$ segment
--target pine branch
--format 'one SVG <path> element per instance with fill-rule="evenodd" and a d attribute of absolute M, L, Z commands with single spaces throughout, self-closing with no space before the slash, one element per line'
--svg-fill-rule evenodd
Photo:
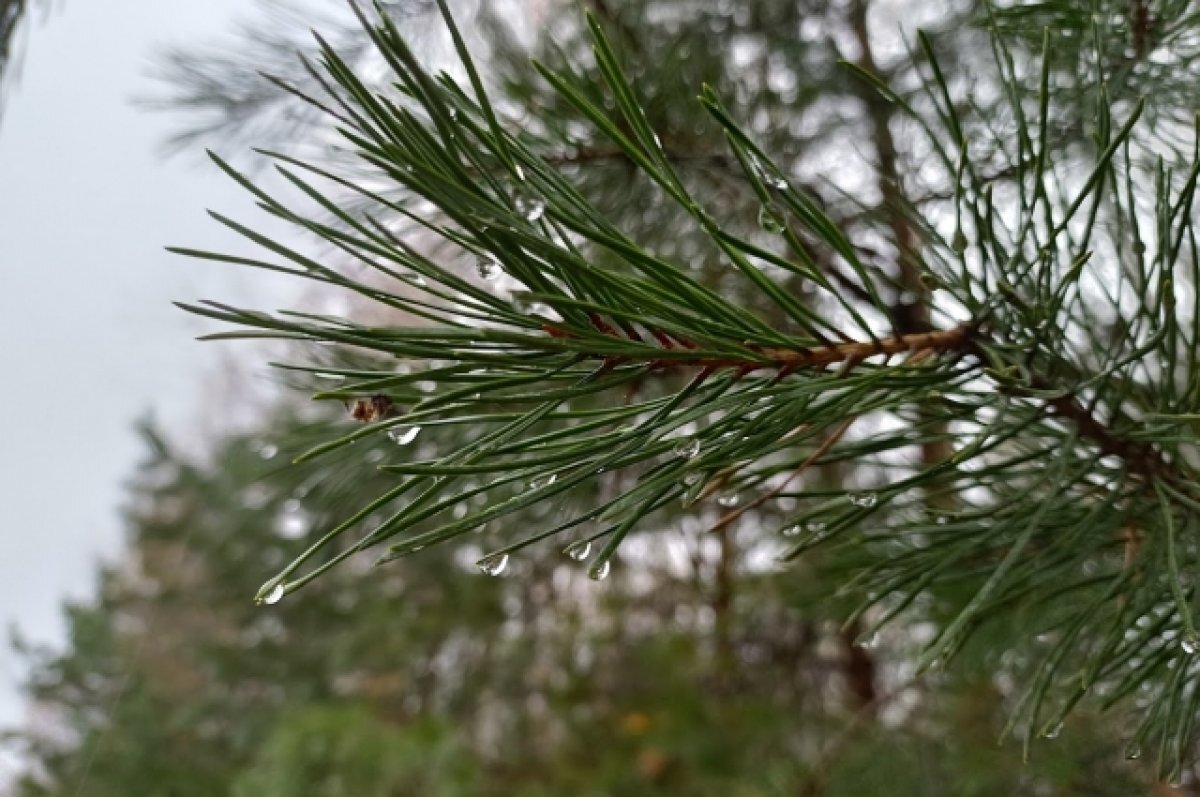
<path fill-rule="evenodd" d="M 585 356 L 595 359 L 603 359 L 607 368 L 630 364 L 643 364 L 654 370 L 682 367 L 701 368 L 710 371 L 733 369 L 743 374 L 765 369 L 776 370 L 783 376 L 801 369 L 820 368 L 835 364 L 843 364 L 842 374 L 864 361 L 879 355 L 887 357 L 908 352 L 932 354 L 962 352 L 972 348 L 977 322 L 943 330 L 909 334 L 871 340 L 802 348 L 783 348 L 746 344 L 751 357 L 718 357 L 690 354 L 699 347 L 691 340 L 676 338 L 659 330 L 649 330 L 661 347 L 655 354 L 642 357 L 624 357 L 584 352 Z M 593 323 L 602 335 L 624 341 L 645 342 L 632 328 L 626 337 L 601 319 L 594 318 Z M 552 324 L 546 324 L 544 330 L 554 338 L 572 338 L 572 332 Z"/>
<path fill-rule="evenodd" d="M 986 628 L 1009 620 L 1018 638 L 1053 632 L 1054 644 L 1036 653 L 1018 709 L 1031 737 L 1059 722 L 1093 684 L 1103 682 L 1116 700 L 1152 680 L 1163 689 L 1139 732 L 1182 757 L 1191 728 L 1181 720 L 1200 693 L 1189 569 L 1200 564 L 1192 431 L 1200 374 L 1191 354 L 1200 342 L 1200 262 L 1192 226 L 1192 200 L 1200 174 L 1200 148 L 1174 177 L 1164 164 L 1144 173 L 1134 150 L 1156 140 L 1141 115 L 1147 104 L 1095 103 L 1094 143 L 1077 151 L 1059 144 L 1053 49 L 1045 33 L 1040 74 L 1019 78 L 1008 40 L 996 34 L 995 84 L 1004 112 L 980 119 L 955 98 L 927 36 L 918 40 L 926 74 L 918 92 L 903 97 L 875 74 L 864 3 L 856 3 L 850 21 L 864 44 L 856 72 L 872 123 L 886 227 L 900 254 L 894 275 L 862 262 L 863 249 L 814 196 L 771 160 L 710 87 L 699 100 L 723 134 L 763 221 L 761 231 L 743 231 L 679 174 L 679 156 L 665 147 L 597 21 L 588 19 L 596 56 L 595 79 L 534 64 L 561 102 L 596 129 L 597 151 L 632 164 L 691 234 L 717 253 L 725 285 L 715 289 L 697 268 L 648 251 L 502 119 L 448 16 L 473 93 L 424 71 L 392 21 L 364 22 L 373 43 L 395 72 L 400 99 L 367 87 L 331 46 L 321 45 L 333 107 L 347 142 L 386 184 L 422 203 L 405 204 L 293 158 L 276 156 L 286 181 L 321 212 L 299 210 L 218 161 L 269 213 L 335 246 L 372 275 L 347 274 L 225 217 L 216 218 L 284 262 L 179 250 L 188 255 L 281 271 L 351 292 L 385 309 L 387 324 L 301 313 L 269 314 L 211 303 L 186 308 L 257 335 L 340 344 L 367 358 L 356 363 L 288 365 L 290 374 L 340 381 L 315 392 L 318 399 L 344 401 L 368 423 L 300 455 L 309 460 L 382 433 L 407 446 L 418 430 L 456 443 L 381 465 L 395 485 L 334 527 L 263 587 L 258 598 L 272 603 L 362 551 L 386 545 L 381 564 L 497 523 L 512 531 L 507 541 L 479 562 L 484 573 L 501 574 L 511 554 L 569 533 L 595 579 L 607 576 L 621 542 L 670 510 L 709 498 L 761 508 L 772 497 L 804 499 L 776 531 L 788 562 L 820 547 L 822 562 L 858 600 L 845 626 L 870 634 L 931 598 L 938 631 L 918 665 L 946 664 Z M 902 117 L 920 141 L 924 180 L 953 199 L 915 209 L 900 188 L 901 141 L 889 128 Z M 432 257 L 379 219 L 400 217 L 462 258 Z M 355 193 L 371 210 L 349 210 L 311 181 L 319 179 Z M 569 509 L 531 529 L 520 517 L 549 503 Z M 833 485 L 811 477 L 816 463 L 842 472 Z M 599 483 L 607 485 L 578 508 L 564 502 Z M 747 512 L 734 511 L 717 520 L 724 537 Z M 1013 172 L 1002 187 L 989 178 L 998 160 Z M 395 358 L 426 363 L 426 369 L 397 371 Z M 508 295 L 493 287 L 500 276 L 516 288 Z M 730 568 L 740 552 L 726 546 L 722 559 Z M 804 284 L 801 294 L 783 288 L 783 278 Z"/>

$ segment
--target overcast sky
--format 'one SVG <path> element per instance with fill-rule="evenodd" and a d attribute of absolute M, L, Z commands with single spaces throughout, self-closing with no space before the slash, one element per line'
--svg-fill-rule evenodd
<path fill-rule="evenodd" d="M 230 345 L 194 342 L 203 324 L 172 307 L 170 301 L 212 298 L 277 308 L 279 284 L 256 272 L 177 258 L 162 251 L 166 243 L 229 250 L 240 245 L 203 212 L 210 207 L 254 219 L 242 191 L 193 158 L 164 161 L 156 149 L 172 125 L 167 116 L 137 110 L 129 100 L 153 90 L 148 77 L 155 46 L 203 39 L 227 27 L 246 0 L 104 0 L 67 0 L 52 17 L 26 31 L 28 45 L 20 79 L 9 95 L 0 129 L 0 619 L 38 643 L 62 641 L 61 601 L 91 595 L 97 562 L 120 550 L 122 486 L 141 454 L 132 424 L 150 410 L 172 435 L 194 440 L 203 397 L 201 378 L 210 383 Z M 19 722 L 24 713 L 16 688 L 19 661 L 0 645 L 0 727 Z"/>

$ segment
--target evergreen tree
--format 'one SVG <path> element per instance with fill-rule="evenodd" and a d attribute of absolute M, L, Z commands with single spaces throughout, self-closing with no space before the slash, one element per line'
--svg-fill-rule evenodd
<path fill-rule="evenodd" d="M 313 93 L 280 83 L 328 116 L 361 166 L 348 177 L 288 154 L 270 154 L 310 210 L 287 204 L 217 159 L 272 214 L 321 239 L 360 267 L 350 273 L 218 215 L 277 259 L 179 252 L 278 270 L 352 292 L 382 309 L 348 318 L 306 313 L 267 314 L 208 302 L 187 309 L 244 327 L 241 334 L 340 345 L 369 362 L 288 366 L 294 373 L 341 379 L 314 396 L 350 404 L 368 424 L 300 455 L 306 460 L 382 434 L 457 433 L 458 445 L 380 466 L 395 482 L 335 525 L 258 592 L 270 604 L 370 548 L 384 564 L 497 523 L 509 532 L 479 566 L 499 575 L 514 554 L 550 538 L 590 552 L 589 574 L 602 580 L 630 532 L 662 527 L 671 507 L 709 501 L 726 510 L 711 524 L 725 547 L 735 522 L 759 546 L 839 575 L 847 625 L 867 638 L 898 616 L 927 618 L 938 629 L 916 666 L 948 665 L 953 657 L 1013 651 L 1009 666 L 1028 687 L 1013 713 L 1026 738 L 1052 734 L 1081 699 L 1112 705 L 1142 691 L 1145 717 L 1131 744 L 1152 749 L 1164 772 L 1181 774 L 1191 759 L 1199 643 L 1191 607 L 1196 556 L 1192 462 L 1197 304 L 1191 203 L 1200 168 L 1187 119 L 1195 88 L 1180 76 L 1194 60 L 1194 23 L 1186 4 L 1094 3 L 1085 14 L 1070 3 L 983 7 L 962 39 L 920 34 L 893 64 L 876 55 L 865 2 L 847 4 L 840 29 L 812 53 L 771 33 L 803 31 L 804 13 L 756 3 L 700 15 L 688 4 L 635 4 L 629 14 L 599 2 L 586 22 L 554 31 L 555 52 L 514 73 L 495 102 L 450 15 L 445 15 L 465 80 L 426 71 L 390 17 L 360 20 L 390 74 L 382 87 L 365 83 L 334 48 L 322 42 Z M 804 136 L 805 108 L 846 94 L 796 91 L 792 136 L 829 158 L 856 132 L 872 144 L 873 181 L 831 168 L 831 186 L 812 186 L 812 169 L 758 98 L 803 76 L 807 60 L 853 49 L 845 64 L 861 112 Z M 664 49 L 638 50 L 641 29 L 681 30 L 695 16 L 709 28 L 732 27 L 727 44 L 697 102 L 682 113 L 641 82 Z M 625 203 L 605 209 L 579 165 L 598 161 L 626 171 Z M 799 502 L 777 523 L 738 523 L 778 500 Z M 539 526 L 510 521 L 542 505 L 557 514 Z M 646 229 L 669 230 L 669 245 L 646 241 Z M 984 41 L 993 59 L 965 58 Z"/>
<path fill-rule="evenodd" d="M 258 593 L 277 612 L 314 613 L 270 650 L 260 635 L 211 679 L 213 716 L 253 715 L 213 734 L 219 746 L 196 783 L 287 795 L 306 765 L 404 793 L 406 772 L 372 758 L 371 738 L 420 756 L 465 745 L 487 771 L 446 772 L 443 786 L 518 795 L 578 789 L 674 793 L 859 793 L 887 786 L 902 793 L 1129 793 L 1121 749 L 1178 782 L 1190 774 L 1195 703 L 1193 447 L 1197 270 L 1192 229 L 1194 12 L 1182 2 L 962 4 L 906 39 L 883 4 L 593 2 L 590 17 L 547 3 L 529 46 L 484 5 L 479 31 L 450 39 L 461 62 L 442 75 L 404 42 L 429 3 L 390 4 L 322 41 L 303 69 L 273 64 L 280 103 L 246 80 L 246 58 L 225 59 L 209 74 L 178 57 L 179 105 L 218 111 L 203 130 L 278 137 L 273 161 L 309 209 L 293 207 L 219 160 L 272 213 L 324 245 L 272 241 L 219 216 L 275 257 L 185 253 L 290 272 L 357 297 L 346 313 L 261 313 L 208 303 L 189 308 L 243 326 L 249 334 L 294 340 L 285 374 L 340 413 L 266 436 L 303 460 L 272 500 L 300 500 L 307 522 L 301 541 L 264 540 L 262 516 L 217 513 L 187 541 L 221 541 L 230 553 L 190 573 L 180 626 L 198 604 L 230 606 L 229 628 L 263 622 L 235 600 L 280 555 L 294 559 Z M 38 698 L 71 711 L 78 744 L 37 748 L 53 784 L 72 783 L 84 759 L 90 784 L 112 765 L 111 793 L 125 793 L 168 749 L 200 751 L 192 719 L 178 721 L 182 742 L 143 726 L 181 702 L 137 681 L 107 686 L 116 714 L 57 669 L 120 673 L 116 603 L 77 614 L 75 655 L 47 659 Z M 431 670 L 440 650 L 476 680 L 444 704 L 394 708 L 401 695 L 326 701 L 331 683 L 361 660 Z M 582 650 L 612 647 L 612 658 L 526 716 L 519 686 Z M 1025 738 L 1055 737 L 1071 709 L 1087 713 L 1020 773 L 1012 749 L 983 754 L 1004 715 Z M 605 590 L 535 597 L 564 569 L 546 550 L 561 547 L 584 559 Z M 477 715 L 471 734 L 504 731 L 505 755 L 488 760 L 487 739 L 450 739 L 438 722 L 464 723 L 461 707 L 489 694 L 505 720 Z M 270 671 L 309 706 L 295 712 L 252 675 L 295 657 L 317 675 L 308 687 Z M 262 481 L 231 453 L 207 500 L 218 506 Z M 502 656 L 469 657 L 460 639 L 505 639 L 513 607 L 525 638 Z M 911 675 L 932 666 L 915 709 L 899 721 L 887 711 Z M 371 597 L 398 582 L 414 628 L 383 624 L 397 604 Z M 371 548 L 391 563 L 374 575 L 334 566 Z M 574 637 L 599 593 L 610 635 Z M 520 747 L 531 731 L 568 741 L 548 757 Z M 290 495 L 307 478 L 341 486 L 327 500 Z M 471 551 L 501 580 L 467 578 L 459 565 Z M 116 754 L 110 739 L 142 739 L 143 762 Z M 675 633 L 675 603 L 709 619 Z M 583 698 L 604 672 L 615 674 L 598 708 Z M 443 613 L 423 613 L 409 591 L 447 602 Z M 362 592 L 342 615 L 327 590 Z M 425 741 L 391 738 L 393 725 L 416 728 Z M 541 623 L 563 631 L 554 645 L 534 632 Z M 844 743 L 825 738 L 853 715 Z M 617 726 L 639 745 L 612 741 Z M 478 68 L 469 55 L 491 42 Z M 515 769 L 548 773 L 523 782 Z"/>
<path fill-rule="evenodd" d="M 511 578 L 472 577 L 473 563 L 490 533 L 457 540 L 366 578 L 351 568 L 336 569 L 305 591 L 304 598 L 258 608 L 245 599 L 262 567 L 295 555 L 323 525 L 388 483 L 381 475 L 362 476 L 353 463 L 385 459 L 396 447 L 389 439 L 362 441 L 336 463 L 288 467 L 273 441 L 320 439 L 330 421 L 281 404 L 254 432 L 223 441 L 202 464 L 184 457 L 151 429 L 145 432 L 149 454 L 130 486 L 128 554 L 104 572 L 99 599 L 68 611 L 69 644 L 63 652 L 30 650 L 37 723 L 10 738 L 31 765 L 17 795 L 253 795 L 257 797 L 546 796 L 562 794 L 724 795 L 1009 794 L 1126 795 L 1151 784 L 1152 763 L 1122 757 L 1124 711 L 1100 717 L 1088 710 L 1057 741 L 1041 745 L 1029 766 L 1016 766 L 1016 747 L 993 745 L 1015 687 L 985 667 L 961 666 L 916 684 L 904 674 L 912 626 L 864 650 L 848 646 L 845 634 L 811 607 L 802 580 L 744 571 L 736 576 L 739 599 L 721 610 L 700 545 L 668 567 L 659 555 L 595 585 L 569 557 L 523 556 Z M 880 694 L 867 706 L 857 692 L 864 661 L 879 669 Z M 660 533 L 676 552 L 696 542 L 695 528 Z M 719 655 L 728 638 L 738 655 Z"/>

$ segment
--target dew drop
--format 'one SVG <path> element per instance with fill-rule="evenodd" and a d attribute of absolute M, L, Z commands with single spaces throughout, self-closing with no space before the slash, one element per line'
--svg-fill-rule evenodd
<path fill-rule="evenodd" d="M 1063 723 L 1060 722 L 1043 733 L 1044 737 L 1048 739 L 1056 739 L 1060 736 L 1063 729 Z"/>
<path fill-rule="evenodd" d="M 269 460 L 275 457 L 278 452 L 278 447 L 272 444 L 264 444 L 259 450 L 259 456 L 265 460 Z"/>
<path fill-rule="evenodd" d="M 397 426 L 388 430 L 387 434 L 389 438 L 399 445 L 408 445 L 414 440 L 420 431 L 420 426 Z"/>
<path fill-rule="evenodd" d="M 340 374 L 325 372 L 314 372 L 313 375 L 315 378 L 337 382 L 341 382 L 345 380 L 345 376 Z"/>
<path fill-rule="evenodd" d="M 276 584 L 264 598 L 264 603 L 268 605 L 273 605 L 279 603 L 285 593 L 285 587 L 281 584 Z"/>
<path fill-rule="evenodd" d="M 517 164 L 515 167 L 515 174 L 518 180 L 523 182 L 527 179 L 523 168 L 521 165 Z"/>
<path fill-rule="evenodd" d="M 588 573 L 589 578 L 595 581 L 603 581 L 609 576 L 611 569 L 611 563 L 608 559 L 589 568 Z"/>
<path fill-rule="evenodd" d="M 968 248 L 968 243 L 965 235 L 961 229 L 957 229 L 954 234 L 951 243 L 951 249 L 958 254 L 962 254 Z"/>
<path fill-rule="evenodd" d="M 509 554 L 501 553 L 503 554 L 493 554 L 480 559 L 476 564 L 479 569 L 485 574 L 493 577 L 502 575 L 505 571 L 509 562 Z"/>
<path fill-rule="evenodd" d="M 701 446 L 699 439 L 692 437 L 686 437 L 677 442 L 673 449 L 674 455 L 680 458 L 687 459 L 693 459 L 699 454 Z"/>
<path fill-rule="evenodd" d="M 873 492 L 857 492 L 848 494 L 848 498 L 851 503 L 856 506 L 866 508 L 870 508 L 875 506 L 877 502 L 877 495 Z"/>
<path fill-rule="evenodd" d="M 1200 651 L 1200 637 L 1194 631 L 1183 636 L 1180 643 L 1182 650 L 1189 656 L 1194 655 Z"/>
<path fill-rule="evenodd" d="M 590 555 L 593 543 L 589 540 L 580 540 L 572 543 L 564 549 L 564 553 L 573 560 L 578 561 L 583 561 Z"/>
<path fill-rule="evenodd" d="M 760 207 L 758 215 L 758 221 L 761 228 L 765 231 L 772 234 L 780 234 L 784 232 L 786 227 L 781 210 L 777 206 L 772 203 L 766 203 Z"/>
<path fill-rule="evenodd" d="M 488 280 L 494 279 L 500 275 L 501 271 L 500 265 L 493 256 L 489 255 L 479 256 L 476 265 L 477 274 L 483 279 Z"/>
<path fill-rule="evenodd" d="M 1126 759 L 1131 760 L 1135 760 L 1141 758 L 1142 752 L 1140 745 L 1136 742 L 1131 742 L 1126 746 L 1124 753 Z"/>
<path fill-rule="evenodd" d="M 534 479 L 529 482 L 529 488 L 535 490 L 553 484 L 557 479 L 557 474 L 551 473 L 551 474 L 540 476 Z"/>
<path fill-rule="evenodd" d="M 427 282 L 424 277 L 419 274 L 414 272 L 411 272 L 403 275 L 403 279 L 413 285 L 419 287 L 423 287 L 427 285 Z"/>
<path fill-rule="evenodd" d="M 685 474 L 682 478 L 682 483 L 686 486 L 693 486 L 699 482 L 703 478 L 703 474 L 698 471 L 693 471 Z"/>
<path fill-rule="evenodd" d="M 729 508 L 736 507 L 740 501 L 740 493 L 736 490 L 729 490 L 718 493 L 716 500 L 717 504 L 723 507 Z"/>
<path fill-rule="evenodd" d="M 531 223 L 537 222 L 545 214 L 545 203 L 542 199 L 519 196 L 514 201 L 514 206 L 518 213 L 527 221 Z"/>
<path fill-rule="evenodd" d="M 794 524 L 784 528 L 782 531 L 783 536 L 788 537 L 795 537 L 801 535 L 805 530 L 803 525 L 799 524 Z"/>

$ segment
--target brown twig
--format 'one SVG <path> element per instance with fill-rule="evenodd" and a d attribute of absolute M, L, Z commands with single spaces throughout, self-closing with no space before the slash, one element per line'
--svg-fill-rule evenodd
<path fill-rule="evenodd" d="M 962 324 L 949 329 L 901 335 L 868 341 L 857 341 L 809 348 L 749 347 L 758 357 L 754 359 L 730 357 L 687 356 L 647 358 L 646 364 L 657 370 L 673 367 L 701 367 L 713 370 L 734 368 L 744 373 L 765 369 L 791 372 L 799 369 L 818 368 L 840 363 L 852 367 L 873 356 L 925 351 L 940 352 L 966 351 L 970 348 L 977 324 Z M 666 336 L 655 334 L 665 350 L 682 352 L 697 347 L 689 341 L 680 341 L 674 346 Z M 548 323 L 543 329 L 553 337 L 575 337 L 570 331 Z M 599 332 L 615 337 L 620 337 L 616 330 L 601 319 L 592 319 Z M 628 356 L 604 356 L 605 362 L 617 365 L 636 361 Z"/>
<path fill-rule="evenodd" d="M 1148 443 L 1120 438 L 1093 415 L 1073 396 L 1068 395 L 1047 400 L 1047 410 L 1056 416 L 1068 419 L 1074 423 L 1080 434 L 1095 443 L 1102 453 L 1120 458 L 1135 472 L 1147 477 L 1164 476 L 1170 471 L 1158 449 Z M 1053 386 L 1047 381 L 1034 379 L 1034 387 L 1038 389 L 1048 389 Z"/>

